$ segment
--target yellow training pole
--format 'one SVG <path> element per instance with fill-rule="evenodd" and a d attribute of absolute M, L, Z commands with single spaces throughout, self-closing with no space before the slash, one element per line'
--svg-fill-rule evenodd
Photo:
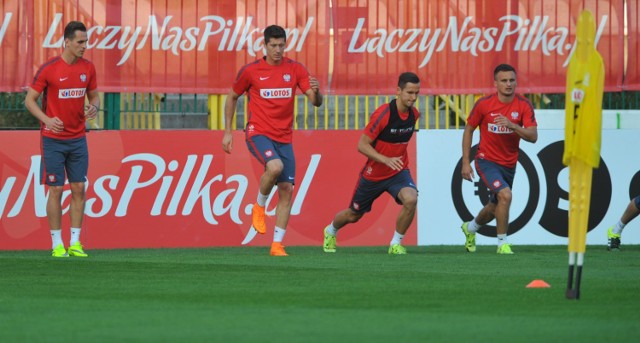
<path fill-rule="evenodd" d="M 602 58 L 595 48 L 595 40 L 596 26 L 595 21 L 591 13 L 586 10 L 581 13 L 577 23 L 577 46 L 570 60 L 567 73 L 565 113 L 565 148 L 562 162 L 569 167 L 569 181 L 570 185 L 569 196 L 569 227 L 568 231 L 569 273 L 566 295 L 567 299 L 579 299 L 582 268 L 586 246 L 586 240 L 591 192 L 592 169 L 599 166 L 600 156 L 602 121 L 602 103 L 604 80 L 604 67 Z M 575 288 L 573 284 L 574 270 L 576 265 Z"/>

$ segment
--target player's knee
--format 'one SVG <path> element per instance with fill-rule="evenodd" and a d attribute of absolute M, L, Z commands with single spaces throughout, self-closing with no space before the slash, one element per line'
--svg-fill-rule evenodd
<path fill-rule="evenodd" d="M 83 195 L 85 191 L 85 183 L 81 182 L 71 182 L 70 185 L 71 193 L 75 195 Z"/>
<path fill-rule="evenodd" d="M 355 212 L 352 210 L 350 210 L 347 217 L 349 223 L 355 223 L 357 222 L 363 217 L 364 213 L 361 213 Z"/>
<path fill-rule="evenodd" d="M 404 207 L 408 209 L 409 210 L 415 210 L 415 209 L 417 205 L 417 196 L 409 196 L 404 198 L 402 202 Z"/>
<path fill-rule="evenodd" d="M 417 193 L 414 189 L 410 188 L 404 188 L 400 193 L 398 197 L 403 206 L 409 210 L 415 210 L 415 209 L 417 205 L 417 197 L 418 199 Z"/>
<path fill-rule="evenodd" d="M 284 166 L 281 160 L 277 159 L 269 161 L 266 165 L 266 171 L 267 173 L 276 177 L 278 176 L 282 173 Z"/>
<path fill-rule="evenodd" d="M 49 186 L 49 192 L 50 196 L 57 198 L 61 196 L 63 192 L 63 186 Z"/>
<path fill-rule="evenodd" d="M 510 189 L 508 188 L 504 188 L 497 194 L 498 202 L 507 203 L 509 203 L 510 204 L 512 200 L 512 193 Z"/>
<path fill-rule="evenodd" d="M 351 223 L 355 223 L 359 221 L 363 216 L 363 214 L 357 214 L 352 217 Z"/>
<path fill-rule="evenodd" d="M 294 188 L 292 183 L 284 182 L 279 182 L 278 184 L 278 188 L 279 192 L 287 194 L 292 194 Z"/>
<path fill-rule="evenodd" d="M 280 199 L 280 200 L 284 200 L 288 202 L 290 202 L 291 198 L 292 198 L 293 190 L 294 189 L 293 184 L 286 182 L 279 182 L 277 185 L 278 191 L 278 195 Z"/>

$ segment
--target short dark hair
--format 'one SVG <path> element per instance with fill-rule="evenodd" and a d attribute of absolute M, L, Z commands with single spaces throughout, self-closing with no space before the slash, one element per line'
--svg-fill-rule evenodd
<path fill-rule="evenodd" d="M 398 81 L 398 87 L 403 90 L 407 83 L 410 83 L 419 84 L 420 82 L 419 78 L 415 73 L 411 72 L 405 72 L 401 74 L 400 75 Z"/>
<path fill-rule="evenodd" d="M 510 71 L 515 73 L 513 74 L 517 74 L 515 68 L 508 64 L 499 64 L 494 70 L 494 80 L 499 72 L 508 72 Z"/>
<path fill-rule="evenodd" d="M 77 21 L 70 21 L 66 26 L 64 32 L 64 39 L 73 39 L 75 36 L 75 32 L 78 31 L 87 32 L 86 26 L 81 22 Z"/>
<path fill-rule="evenodd" d="M 277 39 L 282 38 L 286 41 L 286 34 L 285 30 L 281 27 L 276 25 L 272 25 L 265 28 L 264 33 L 264 40 L 266 45 L 269 42 L 271 38 L 273 38 Z"/>

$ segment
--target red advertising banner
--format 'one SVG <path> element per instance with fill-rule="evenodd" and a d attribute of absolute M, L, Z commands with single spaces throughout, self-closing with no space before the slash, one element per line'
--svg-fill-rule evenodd
<path fill-rule="evenodd" d="M 25 14 L 26 11 L 25 6 L 27 2 L 23 1 L 2 1 L 0 4 L 1 13 L 0 11 L 0 91 L 20 91 L 20 86 L 26 85 L 25 81 L 33 77 L 33 72 L 30 68 L 32 64 L 29 60 L 30 55 L 27 51 L 25 38 L 27 30 Z"/>
<path fill-rule="evenodd" d="M 323 91 L 329 94 L 394 94 L 397 75 L 406 70 L 417 72 L 424 84 L 423 93 L 438 94 L 487 93 L 493 91 L 492 70 L 499 62 L 515 65 L 519 75 L 519 91 L 526 93 L 564 93 L 566 68 L 575 46 L 576 20 L 583 9 L 591 10 L 597 22 L 597 47 L 603 58 L 606 71 L 605 90 L 637 89 L 640 79 L 638 67 L 638 1 L 507 0 L 499 3 L 488 0 L 307 0 L 243 0 L 239 1 L 193 0 L 174 1 L 164 0 L 97 0 L 75 1 L 51 0 L 17 0 L 2 3 L 0 18 L 0 91 L 19 91 L 28 85 L 38 67 L 48 58 L 62 53 L 63 27 L 69 20 L 81 20 L 87 24 L 89 39 L 86 57 L 96 63 L 100 90 L 107 92 L 153 92 L 226 94 L 237 72 L 243 65 L 263 56 L 263 28 L 272 24 L 283 26 L 288 32 L 286 55 L 302 63 L 320 80 Z M 624 25 L 624 4 L 628 9 L 627 34 Z M 625 62 L 625 34 L 628 38 L 629 53 Z"/>
<path fill-rule="evenodd" d="M 462 0 L 440 1 L 404 0 L 368 1 L 338 0 L 332 2 L 335 43 L 334 67 L 331 87 L 341 93 L 393 94 L 396 86 L 391 81 L 404 71 L 416 71 L 423 82 L 422 92 L 431 94 L 486 93 L 494 91 L 493 70 L 499 63 L 509 63 L 518 70 L 519 92 L 564 93 L 568 61 L 575 46 L 576 20 L 583 9 L 592 10 L 598 26 L 598 49 L 603 57 L 606 70 L 605 86 L 608 91 L 620 90 L 623 74 L 623 1 L 582 1 L 560 0 L 553 1 L 515 0 L 502 1 Z"/>
<path fill-rule="evenodd" d="M 15 91 L 27 85 L 40 65 L 49 58 L 60 54 L 63 47 L 63 29 L 67 22 L 78 19 L 88 27 L 88 50 L 84 56 L 96 64 L 100 90 L 108 92 L 159 92 L 227 94 L 239 68 L 263 56 L 263 29 L 272 24 L 281 25 L 287 32 L 286 55 L 305 65 L 323 84 L 327 84 L 329 60 L 329 9 L 327 0 L 311 0 L 302 2 L 295 0 L 246 0 L 242 1 L 186 0 L 181 1 L 139 0 L 128 2 L 112 0 L 74 1 L 46 0 L 21 0 L 13 2 L 16 7 L 25 6 L 32 7 L 31 13 L 19 15 L 17 8 L 7 7 L 2 25 L 8 26 L 6 43 L 2 42 L 2 55 L 18 53 L 11 48 L 20 37 L 28 39 L 28 49 L 24 52 L 33 56 L 26 78 L 22 75 L 2 76 L 0 91 Z M 1 61 L 3 69 L 15 68 L 14 60 Z M 29 20 L 29 31 L 18 26 L 23 20 Z"/>
<path fill-rule="evenodd" d="M 248 153 L 242 132 L 235 132 L 233 154 L 225 154 L 221 149 L 222 131 L 95 131 L 88 134 L 90 161 L 82 242 L 88 248 L 134 248 L 240 246 L 249 231 L 251 206 L 255 202 L 262 166 Z M 361 135 L 360 131 L 294 131 L 294 147 L 296 154 L 296 183 L 291 217 L 284 243 L 288 245 L 322 245 L 323 228 L 331 222 L 335 214 L 348 206 L 365 158 L 355 148 Z M 0 145 L 13 147 L 0 151 L 0 250 L 33 249 L 50 249 L 50 238 L 45 206 L 48 190 L 38 182 L 40 164 L 39 133 L 34 131 L 21 132 L 5 131 L 0 136 Z M 391 239 L 400 208 L 390 196 L 384 195 L 374 203 L 373 210 L 356 223 L 343 228 L 338 238 L 340 246 L 373 245 L 387 245 Z M 267 203 L 267 234 L 256 236 L 249 245 L 268 245 L 272 241 L 277 195 Z M 67 188 L 63 196 L 63 239 L 68 242 L 69 234 L 68 212 L 70 192 Z M 404 241 L 407 245 L 416 244 L 416 224 L 415 220 Z M 412 140 L 409 155 L 415 157 L 415 144 Z M 415 161 L 411 161 L 412 175 L 416 176 Z"/>
<path fill-rule="evenodd" d="M 638 1 L 627 1 L 628 29 L 628 57 L 626 61 L 626 72 L 623 86 L 625 90 L 640 90 L 640 5 Z M 620 49 L 620 46 L 615 48 Z"/>

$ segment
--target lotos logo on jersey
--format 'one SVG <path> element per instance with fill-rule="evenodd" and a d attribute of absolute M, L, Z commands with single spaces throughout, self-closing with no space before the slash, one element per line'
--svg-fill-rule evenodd
<path fill-rule="evenodd" d="M 59 99 L 79 98 L 83 98 L 85 95 L 85 89 L 83 88 L 76 88 L 74 89 L 60 89 L 59 92 Z"/>
<path fill-rule="evenodd" d="M 413 127 L 409 127 L 407 128 L 400 128 L 398 129 L 394 128 L 390 129 L 390 134 L 395 135 L 402 135 L 413 132 L 414 128 Z"/>
<path fill-rule="evenodd" d="M 492 123 L 489 123 L 488 126 L 488 131 L 493 133 L 500 134 L 510 134 L 514 132 L 510 129 L 504 126 L 500 126 Z"/>
<path fill-rule="evenodd" d="M 260 94 L 262 98 L 290 98 L 292 95 L 292 89 L 290 88 L 280 88 L 276 89 L 261 89 Z"/>

